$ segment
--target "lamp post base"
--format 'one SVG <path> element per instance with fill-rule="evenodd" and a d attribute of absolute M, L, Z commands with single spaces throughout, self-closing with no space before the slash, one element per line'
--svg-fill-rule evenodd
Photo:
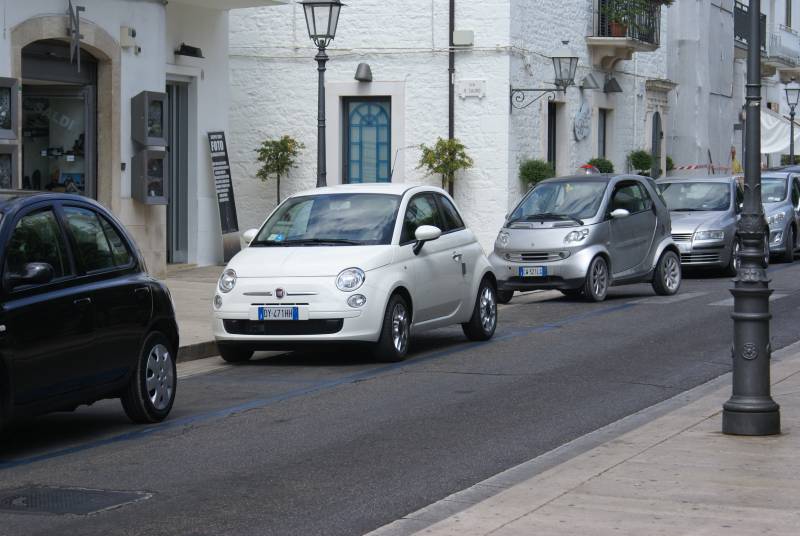
<path fill-rule="evenodd" d="M 776 435 L 780 434 L 780 414 L 779 410 L 764 412 L 746 412 L 723 410 L 722 430 L 724 434 L 748 436 L 759 436 Z"/>

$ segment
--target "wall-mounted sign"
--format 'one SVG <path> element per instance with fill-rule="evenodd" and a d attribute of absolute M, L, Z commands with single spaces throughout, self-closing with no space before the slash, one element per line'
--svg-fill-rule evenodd
<path fill-rule="evenodd" d="M 456 83 L 456 90 L 460 98 L 464 99 L 469 98 L 476 98 L 481 99 L 486 96 L 486 80 L 458 80 Z"/>
<path fill-rule="evenodd" d="M 589 136 L 591 129 L 591 108 L 587 102 L 583 101 L 581 104 L 580 108 L 576 114 L 574 120 L 574 133 L 576 141 L 581 141 Z"/>
<path fill-rule="evenodd" d="M 208 132 L 211 161 L 218 203 L 221 229 L 223 236 L 223 253 L 226 263 L 239 250 L 240 246 L 238 236 L 234 235 L 239 229 L 227 146 L 224 132 Z"/>
<path fill-rule="evenodd" d="M 79 73 L 81 71 L 80 54 L 81 39 L 84 37 L 80 32 L 80 13 L 87 11 L 84 6 L 73 6 L 71 0 L 68 0 L 68 13 L 69 25 L 67 29 L 67 35 L 70 39 L 70 62 L 77 61 L 77 69 Z"/>

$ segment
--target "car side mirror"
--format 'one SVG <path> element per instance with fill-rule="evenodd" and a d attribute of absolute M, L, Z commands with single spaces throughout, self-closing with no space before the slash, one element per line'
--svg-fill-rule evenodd
<path fill-rule="evenodd" d="M 615 219 L 619 219 L 628 217 L 631 213 L 627 210 L 622 208 L 620 208 L 613 210 L 610 214 L 611 218 Z"/>
<path fill-rule="evenodd" d="M 423 225 L 416 228 L 415 234 L 416 242 L 413 247 L 413 251 L 415 255 L 418 255 L 422 248 L 425 242 L 436 240 L 441 236 L 442 232 L 438 227 L 427 225 Z"/>
<path fill-rule="evenodd" d="M 35 263 L 27 263 L 24 267 L 22 273 L 16 273 L 8 274 L 6 278 L 6 285 L 9 290 L 23 285 L 46 284 L 50 282 L 54 279 L 54 269 L 50 264 L 34 262 Z"/>
<path fill-rule="evenodd" d="M 255 228 L 252 228 L 245 231 L 242 235 L 242 239 L 245 245 L 248 245 L 254 240 L 258 233 L 259 229 Z"/>

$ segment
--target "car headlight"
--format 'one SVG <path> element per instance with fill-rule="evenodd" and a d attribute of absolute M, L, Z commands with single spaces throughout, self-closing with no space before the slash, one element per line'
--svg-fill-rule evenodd
<path fill-rule="evenodd" d="M 504 247 L 508 246 L 510 235 L 507 231 L 501 230 L 498 235 L 497 238 L 497 242 L 503 247 Z"/>
<path fill-rule="evenodd" d="M 365 275 L 364 271 L 358 268 L 349 268 L 342 271 L 337 277 L 336 282 L 336 286 L 340 291 L 347 292 L 351 292 L 356 290 L 361 287 L 365 280 Z"/>
<path fill-rule="evenodd" d="M 564 238 L 564 243 L 567 244 L 575 243 L 583 241 L 589 234 L 589 229 L 581 229 L 579 230 L 573 231 L 566 235 L 565 240 Z"/>
<path fill-rule="evenodd" d="M 237 280 L 237 276 L 236 272 L 232 269 L 226 269 L 222 274 L 219 279 L 218 286 L 219 290 L 223 293 L 227 293 L 231 291 L 235 286 Z"/>
<path fill-rule="evenodd" d="M 723 240 L 725 236 L 724 231 L 720 230 L 711 230 L 709 231 L 699 231 L 694 234 L 694 240 Z"/>
<path fill-rule="evenodd" d="M 774 225 L 779 225 L 783 223 L 785 218 L 785 217 L 784 213 L 780 212 L 782 213 L 777 213 L 772 215 L 767 218 L 768 224 L 771 228 Z"/>

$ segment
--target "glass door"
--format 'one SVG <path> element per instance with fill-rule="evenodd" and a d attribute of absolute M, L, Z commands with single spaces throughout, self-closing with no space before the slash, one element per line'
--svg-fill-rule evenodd
<path fill-rule="evenodd" d="M 175 82 L 167 84 L 167 108 L 169 116 L 167 123 L 167 130 L 169 178 L 167 213 L 167 263 L 188 263 L 188 84 Z"/>

